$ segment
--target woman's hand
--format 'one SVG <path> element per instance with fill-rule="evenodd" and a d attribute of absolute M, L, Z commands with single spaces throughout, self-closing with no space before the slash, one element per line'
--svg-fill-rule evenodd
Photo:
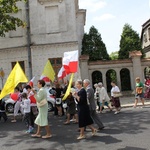
<path fill-rule="evenodd" d="M 77 93 L 75 92 L 72 93 L 73 97 L 77 98 L 75 97 L 77 97 Z"/>
<path fill-rule="evenodd" d="M 73 95 L 73 97 L 77 99 L 78 102 L 80 98 L 77 93 L 78 92 L 75 92 L 71 95 Z"/>
<path fill-rule="evenodd" d="M 34 88 L 32 88 L 32 92 L 35 94 L 37 94 L 37 90 L 36 92 Z"/>

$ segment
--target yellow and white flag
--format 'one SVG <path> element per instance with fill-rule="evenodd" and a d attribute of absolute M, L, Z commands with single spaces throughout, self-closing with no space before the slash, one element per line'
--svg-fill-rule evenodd
<path fill-rule="evenodd" d="M 0 95 L 0 99 L 1 99 L 7 95 L 14 92 L 15 87 L 20 83 L 24 83 L 28 82 L 28 80 L 21 67 L 18 62 L 17 62 L 10 74 L 7 79 L 3 89 L 2 90 L 1 94 Z"/>
<path fill-rule="evenodd" d="M 55 72 L 49 60 L 48 60 L 44 68 L 41 78 L 42 79 L 45 77 L 47 77 L 53 82 L 55 78 Z"/>
<path fill-rule="evenodd" d="M 67 90 L 62 100 L 66 100 L 66 98 L 70 95 L 71 89 L 71 88 L 73 81 L 74 73 L 72 73 L 70 79 L 69 84 L 67 88 Z"/>

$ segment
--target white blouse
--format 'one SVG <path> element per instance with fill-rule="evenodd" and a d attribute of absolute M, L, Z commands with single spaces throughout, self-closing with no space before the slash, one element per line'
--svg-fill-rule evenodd
<path fill-rule="evenodd" d="M 113 88 L 112 86 L 111 93 L 112 98 L 114 95 L 113 93 L 116 92 L 120 92 L 120 90 L 118 86 L 114 86 Z"/>

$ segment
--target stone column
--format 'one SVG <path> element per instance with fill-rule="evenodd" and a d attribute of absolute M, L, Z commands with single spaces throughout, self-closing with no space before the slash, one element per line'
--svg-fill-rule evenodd
<path fill-rule="evenodd" d="M 102 76 L 103 82 L 102 80 L 103 84 L 103 85 L 106 89 L 107 90 L 106 75 L 106 70 L 102 70 L 101 73 L 102 71 Z"/>
<path fill-rule="evenodd" d="M 141 59 L 142 53 L 139 51 L 133 51 L 129 53 L 129 57 L 132 59 L 133 65 L 133 77 L 134 81 L 133 79 L 134 83 L 135 86 L 135 79 L 136 77 L 140 77 L 140 78 L 142 82 L 144 78 L 143 77 L 142 68 L 141 63 Z"/>
<path fill-rule="evenodd" d="M 80 58 L 80 67 L 81 79 L 89 79 L 88 63 L 89 57 L 88 55 L 87 55 L 81 55 Z"/>
<path fill-rule="evenodd" d="M 121 88 L 121 82 L 120 73 L 120 69 L 116 69 L 115 71 L 116 71 L 117 82 L 117 86 L 121 89 L 119 90 L 123 90 Z"/>

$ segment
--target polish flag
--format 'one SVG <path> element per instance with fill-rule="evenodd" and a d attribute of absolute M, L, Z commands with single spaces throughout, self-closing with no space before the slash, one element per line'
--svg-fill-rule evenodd
<path fill-rule="evenodd" d="M 67 75 L 63 66 L 62 66 L 59 72 L 58 73 L 57 77 L 59 78 L 57 79 L 64 79 L 62 78 L 66 77 L 66 75 Z"/>
<path fill-rule="evenodd" d="M 33 83 L 35 78 L 34 76 L 29 82 L 28 84 L 32 87 L 33 87 Z"/>
<path fill-rule="evenodd" d="M 65 70 L 67 74 L 72 73 L 73 73 L 77 72 L 78 68 L 78 56 L 79 58 L 78 54 L 78 50 L 74 50 L 76 51 L 65 52 L 64 54 L 63 61 L 63 65 Z"/>
<path fill-rule="evenodd" d="M 46 76 L 42 75 L 40 78 L 40 80 L 44 80 L 46 83 L 50 83 L 50 79 Z"/>
<path fill-rule="evenodd" d="M 35 99 L 33 91 L 32 91 L 28 94 L 29 100 L 30 98 L 30 103 L 36 103 L 36 99 Z"/>

